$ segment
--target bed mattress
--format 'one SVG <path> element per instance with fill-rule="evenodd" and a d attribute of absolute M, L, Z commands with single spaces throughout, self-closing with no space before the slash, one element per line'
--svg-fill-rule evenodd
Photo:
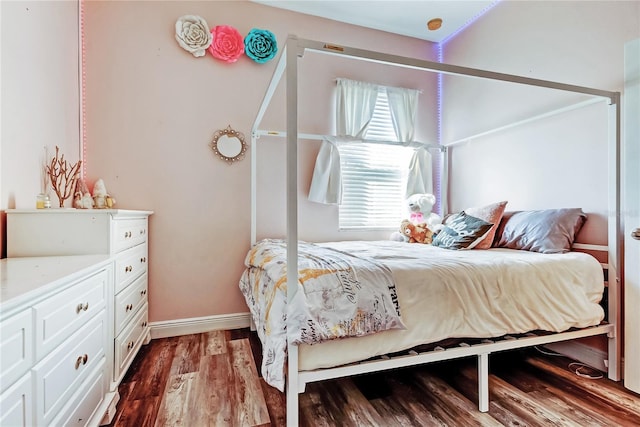
<path fill-rule="evenodd" d="M 486 338 L 538 330 L 556 332 L 597 325 L 604 319 L 604 311 L 599 304 L 604 288 L 602 267 L 594 257 L 585 253 L 545 254 L 519 250 L 501 249 L 454 251 L 421 244 L 410 244 L 387 241 L 347 241 L 322 244 L 360 256 L 376 259 L 390 268 L 396 283 L 398 300 L 406 330 L 393 329 L 362 337 L 340 339 L 313 345 L 299 345 L 299 367 L 301 371 L 337 366 L 450 338 Z"/>
<path fill-rule="evenodd" d="M 405 329 L 390 329 L 370 335 L 336 339 L 314 344 L 300 343 L 299 348 L 299 370 L 304 371 L 338 366 L 451 338 L 488 338 L 539 330 L 555 332 L 598 325 L 605 316 L 600 303 L 604 288 L 603 273 L 600 263 L 590 255 L 582 253 L 548 254 L 510 249 L 464 250 L 455 251 L 422 244 L 410 244 L 392 241 L 345 241 L 318 244 L 381 264 L 390 271 Z M 254 269 L 252 275 L 245 271 L 241 283 L 264 347 L 262 372 L 266 382 L 283 390 L 286 344 L 285 333 L 293 343 L 297 338 L 284 328 L 284 305 L 275 310 L 275 304 L 266 306 L 258 289 L 267 282 L 266 277 Z M 271 313 L 271 323 L 261 323 L 267 316 Z"/>

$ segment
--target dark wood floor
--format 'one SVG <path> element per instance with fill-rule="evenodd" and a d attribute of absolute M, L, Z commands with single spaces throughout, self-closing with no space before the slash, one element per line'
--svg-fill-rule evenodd
<path fill-rule="evenodd" d="M 479 413 L 477 407 L 477 378 L 475 358 L 435 363 L 429 365 L 310 384 L 300 398 L 300 426 L 572 426 L 640 426 L 640 396 L 605 378 L 596 380 L 583 378 L 570 371 L 567 366 L 571 361 L 562 357 L 544 355 L 533 349 L 492 355 L 490 359 L 490 408 L 488 413 Z M 255 362 L 260 360 L 260 344 L 255 335 L 247 330 L 231 330 L 154 340 L 141 350 L 120 386 L 121 399 L 111 426 L 127 427 L 162 426 L 284 426 L 286 421 L 284 395 L 266 384 L 260 376 Z"/>

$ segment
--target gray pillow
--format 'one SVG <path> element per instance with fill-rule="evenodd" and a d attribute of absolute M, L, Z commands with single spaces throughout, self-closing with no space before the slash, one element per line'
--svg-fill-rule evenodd
<path fill-rule="evenodd" d="M 493 224 L 478 218 L 468 215 L 463 210 L 453 218 L 449 220 L 443 229 L 433 237 L 432 245 L 448 249 L 470 249 L 483 239 L 485 235 L 491 228 Z"/>
<path fill-rule="evenodd" d="M 569 251 L 578 233 L 586 220 L 586 216 L 580 208 L 566 208 L 562 209 L 554 209 L 514 212 L 505 214 L 496 234 L 497 243 L 493 246 L 545 253 L 564 253 Z"/>

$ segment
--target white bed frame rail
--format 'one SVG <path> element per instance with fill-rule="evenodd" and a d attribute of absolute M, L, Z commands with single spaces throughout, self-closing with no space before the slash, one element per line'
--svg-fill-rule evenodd
<path fill-rule="evenodd" d="M 609 337 L 608 365 L 608 377 L 616 381 L 620 379 L 620 331 L 619 288 L 622 281 L 623 243 L 620 210 L 620 93 L 579 86 L 435 62 L 342 46 L 324 42 L 297 38 L 290 34 L 284 47 L 252 128 L 251 141 L 251 244 L 256 242 L 256 193 L 257 138 L 266 135 L 286 137 L 286 178 L 287 200 L 286 204 L 287 226 L 287 283 L 298 283 L 298 253 L 297 146 L 299 138 L 319 139 L 315 136 L 298 133 L 298 59 L 303 57 L 306 52 L 311 52 L 348 57 L 355 59 L 433 72 L 489 79 L 554 89 L 593 96 L 597 100 L 609 100 L 609 209 L 610 215 L 608 223 L 609 313 L 609 323 L 593 327 L 553 334 L 538 335 L 532 334 L 519 338 L 505 339 L 441 350 L 410 354 L 315 371 L 298 372 L 298 346 L 288 343 L 288 359 L 286 392 L 287 426 L 297 426 L 299 417 L 298 394 L 304 392 L 307 383 L 321 380 L 470 356 L 478 356 L 479 411 L 487 412 L 489 408 L 488 375 L 489 355 L 496 352 L 604 334 Z M 261 130 L 260 125 L 278 85 L 286 70 L 286 131 Z M 296 286 L 287 286 L 288 302 L 293 298 L 297 290 Z M 442 176 L 445 185 L 447 176 Z"/>
<path fill-rule="evenodd" d="M 479 408 L 480 412 L 487 412 L 489 405 L 488 380 L 488 358 L 490 354 L 510 350 L 525 348 L 602 334 L 613 334 L 613 324 L 605 324 L 588 328 L 564 332 L 539 335 L 533 332 L 517 337 L 510 335 L 494 339 L 486 339 L 478 344 L 469 344 L 464 341 L 456 347 L 437 347 L 433 350 L 424 352 L 418 352 L 411 350 L 404 354 L 396 356 L 384 356 L 380 358 L 333 368 L 299 372 L 297 384 L 288 384 L 292 387 L 297 385 L 298 393 L 303 393 L 307 383 L 330 379 L 418 365 L 434 362 L 474 356 L 478 356 L 478 376 Z"/>

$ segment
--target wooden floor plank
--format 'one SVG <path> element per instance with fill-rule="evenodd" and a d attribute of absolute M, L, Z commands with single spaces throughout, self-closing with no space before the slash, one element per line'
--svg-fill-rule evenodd
<path fill-rule="evenodd" d="M 362 394 L 350 379 L 341 380 L 340 393 L 332 392 L 331 396 L 335 402 L 335 406 L 339 408 L 343 422 L 339 424 L 343 425 L 366 426 L 366 425 L 375 426 L 384 425 L 385 423 L 368 400 Z"/>
<path fill-rule="evenodd" d="M 548 380 L 540 381 L 542 379 L 527 370 L 523 369 L 521 364 L 519 369 L 501 370 L 498 374 L 502 379 L 512 384 L 517 384 L 519 389 L 528 389 L 527 394 L 543 404 L 575 421 L 577 425 L 584 426 L 588 425 L 597 426 L 608 426 L 614 421 L 622 421 L 602 416 L 598 408 L 592 406 L 589 402 L 590 398 L 582 393 L 570 383 L 565 384 L 562 389 L 555 386 Z"/>
<path fill-rule="evenodd" d="M 567 418 L 564 414 L 553 411 L 544 404 L 536 400 L 527 394 L 521 392 L 518 388 L 513 386 L 499 378 L 492 376 L 490 378 L 490 389 L 495 399 L 503 402 L 512 402 L 512 407 L 516 407 L 522 408 L 531 414 L 531 418 L 544 425 L 549 425 L 570 426 L 575 424 L 572 419 Z"/>
<path fill-rule="evenodd" d="M 536 368 L 541 372 L 546 372 L 546 377 L 555 381 L 561 380 L 569 382 L 575 386 L 581 393 L 589 393 L 599 397 L 603 401 L 607 402 L 612 410 L 613 409 L 625 418 L 637 420 L 638 425 L 640 425 L 640 396 L 629 393 L 619 393 L 623 390 L 620 385 L 612 382 L 599 380 L 594 381 L 586 378 L 581 378 L 568 369 L 557 366 L 542 358 L 529 358 L 526 362 L 530 365 Z"/>
<path fill-rule="evenodd" d="M 194 393 L 190 402 L 189 417 L 189 425 L 193 426 L 210 427 L 232 425 L 234 418 L 232 404 L 235 388 L 233 373 L 227 352 L 217 355 L 203 357 L 200 362 L 200 367 L 196 381 Z"/>
<path fill-rule="evenodd" d="M 578 407 L 573 404 L 562 397 L 556 396 L 549 390 L 543 391 L 536 391 L 529 393 L 529 396 L 542 404 L 550 410 L 557 413 L 561 414 L 578 426 L 590 426 L 594 427 L 598 426 L 605 427 L 611 425 L 611 420 L 602 419 L 598 414 L 585 407 Z"/>
<path fill-rule="evenodd" d="M 129 397 L 131 391 L 136 384 L 136 381 L 130 381 L 128 382 L 122 382 L 118 389 L 119 394 L 120 394 L 118 407 L 123 407 L 127 408 L 129 405 L 122 403 L 128 403 L 134 401 Z M 124 410 L 117 410 L 116 413 L 111 422 L 108 426 L 111 427 L 117 425 L 126 425 L 122 422 L 120 422 L 120 418 L 122 418 Z"/>
<path fill-rule="evenodd" d="M 551 425 L 563 425 L 561 417 L 548 411 L 541 405 L 531 399 L 523 392 L 516 387 L 511 385 L 492 374 L 489 377 L 489 384 L 490 402 L 496 401 L 503 407 L 530 426 L 544 427 Z M 467 364 L 461 367 L 460 374 L 474 384 L 477 384 L 477 366 Z M 571 425 L 568 420 L 564 419 L 565 425 Z"/>
<path fill-rule="evenodd" d="M 406 372 L 403 370 L 401 375 L 385 376 L 377 381 L 386 384 L 382 387 L 390 391 L 387 397 L 376 399 L 376 403 L 375 407 L 381 415 L 384 415 L 382 411 L 388 412 L 391 416 L 385 415 L 385 421 L 390 425 L 396 424 L 409 426 L 424 425 L 435 426 L 446 425 L 446 422 L 436 413 L 429 408 L 434 404 L 432 396 L 419 393 L 410 385 L 411 381 L 405 376 Z M 377 406 L 383 402 L 387 402 L 391 405 L 384 404 Z"/>
<path fill-rule="evenodd" d="M 235 418 L 238 423 L 234 425 L 253 426 L 269 425 L 269 416 L 264 397 L 253 358 L 251 354 L 251 349 L 248 339 L 233 340 L 228 342 L 231 364 L 235 386 L 235 398 L 232 405 L 236 412 Z"/>
<path fill-rule="evenodd" d="M 187 427 L 191 425 L 189 422 L 190 416 L 190 402 L 192 398 L 198 373 L 196 371 L 182 374 L 171 375 L 168 380 L 163 398 L 158 413 L 155 425 L 157 427 L 171 426 L 174 427 Z"/>
<path fill-rule="evenodd" d="M 518 414 L 514 414 L 510 409 L 503 406 L 500 402 L 494 401 L 490 401 L 488 413 L 500 423 L 505 426 L 512 427 L 533 427 L 540 424 L 530 422 L 525 420 Z"/>
<path fill-rule="evenodd" d="M 479 412 L 477 401 L 471 401 L 450 387 L 445 381 L 433 375 L 429 375 L 426 371 L 417 370 L 417 375 L 413 377 L 418 386 L 417 388 L 435 397 L 441 402 L 444 407 L 451 408 L 455 408 L 454 416 L 457 422 L 466 425 L 489 426 L 501 426 L 501 424 L 490 415 L 486 413 Z"/>
<path fill-rule="evenodd" d="M 129 398 L 134 399 L 142 399 L 148 397 L 161 397 L 165 391 L 166 382 L 173 363 L 178 342 L 177 340 L 167 340 L 163 346 L 161 343 L 152 343 L 155 345 L 149 345 L 146 353 L 140 359 L 145 363 L 138 363 L 136 369 L 137 373 L 131 377 L 137 380 L 134 387 L 130 392 Z"/>
<path fill-rule="evenodd" d="M 324 405 L 324 389 L 316 383 L 308 385 L 305 393 L 299 395 L 299 403 L 300 421 L 299 425 L 302 427 L 330 427 L 338 425 L 334 415 L 328 405 Z"/>
<path fill-rule="evenodd" d="M 194 334 L 192 335 L 186 335 L 178 337 L 178 341 L 175 351 L 175 356 L 172 363 L 170 374 L 173 375 L 178 375 L 188 373 L 197 372 L 199 368 L 200 358 L 202 354 L 201 346 L 202 334 Z"/>
<path fill-rule="evenodd" d="M 272 427 L 286 427 L 286 402 L 285 395 L 275 388 L 268 385 L 261 377 L 260 383 L 267 407 Z"/>
<path fill-rule="evenodd" d="M 212 331 L 201 334 L 202 338 L 202 348 L 204 356 L 209 356 L 221 354 L 226 353 L 227 349 L 225 333 L 224 331 Z"/>
<path fill-rule="evenodd" d="M 147 378 L 149 368 L 156 369 L 149 365 L 153 365 L 161 353 L 163 358 L 167 358 L 171 362 L 173 359 L 173 353 L 178 342 L 178 337 L 171 337 L 158 340 L 153 340 L 147 345 L 143 345 L 137 355 L 132 362 L 122 382 L 136 381 L 141 378 Z"/>
<path fill-rule="evenodd" d="M 154 427 L 156 424 L 156 419 L 157 411 L 154 409 L 158 407 L 160 399 L 159 397 L 152 397 L 148 398 L 128 401 L 130 403 L 117 411 L 121 411 L 117 419 L 116 425 L 120 427 Z"/>
<path fill-rule="evenodd" d="M 476 370 L 477 366 L 474 361 L 466 362 L 461 360 L 455 363 L 449 363 L 443 364 L 444 368 L 440 368 L 433 375 L 437 375 L 445 381 L 455 390 L 472 402 L 478 403 L 478 394 L 477 371 L 472 374 L 467 376 L 461 375 L 461 369 Z M 534 422 L 528 421 L 524 418 L 529 418 L 526 412 L 516 411 L 504 406 L 499 402 L 494 399 L 490 399 L 488 413 L 499 422 L 503 425 L 517 427 L 539 425 Z"/>

